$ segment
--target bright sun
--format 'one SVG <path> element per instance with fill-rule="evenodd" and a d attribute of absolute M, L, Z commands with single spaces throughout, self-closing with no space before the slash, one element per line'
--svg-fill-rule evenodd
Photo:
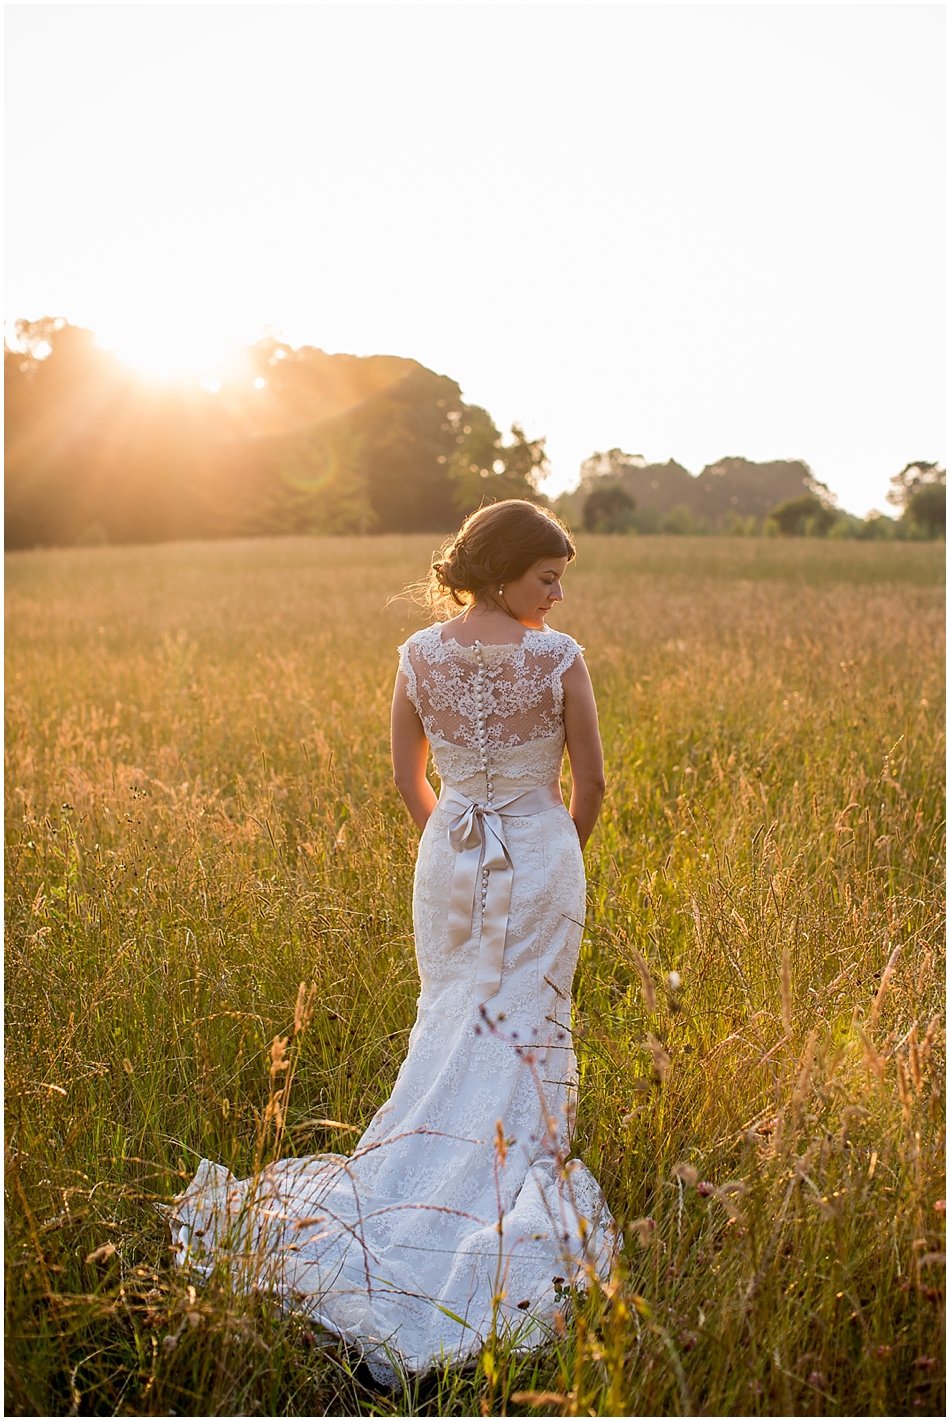
<path fill-rule="evenodd" d="M 209 389 L 218 389 L 224 379 L 235 372 L 239 349 L 234 343 L 209 332 L 201 332 L 186 323 L 169 324 L 157 322 L 143 325 L 127 336 L 123 333 L 113 340 L 104 340 L 102 344 L 115 351 L 119 358 L 143 374 L 156 380 L 201 385 Z"/>

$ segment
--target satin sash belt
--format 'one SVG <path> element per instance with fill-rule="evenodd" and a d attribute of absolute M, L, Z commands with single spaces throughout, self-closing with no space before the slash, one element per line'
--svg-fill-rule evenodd
<path fill-rule="evenodd" d="M 473 930 L 476 903 L 480 897 L 482 912 L 475 994 L 479 1007 L 499 992 L 513 878 L 513 865 L 505 839 L 503 818 L 534 816 L 563 803 L 559 789 L 549 785 L 528 790 L 504 802 L 488 806 L 476 803 L 449 785 L 442 788 L 440 801 L 452 815 L 448 827 L 448 841 L 456 855 L 448 922 L 449 946 L 460 949 L 476 941 Z"/>

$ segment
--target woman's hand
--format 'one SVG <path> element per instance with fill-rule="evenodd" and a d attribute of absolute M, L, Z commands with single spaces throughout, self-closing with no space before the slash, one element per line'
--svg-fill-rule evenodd
<path fill-rule="evenodd" d="M 586 844 L 598 818 L 605 791 L 604 765 L 595 699 L 589 673 L 582 657 L 578 655 L 563 676 L 565 734 L 572 778 L 572 790 L 570 808 L 582 849 Z"/>
<path fill-rule="evenodd" d="M 428 754 L 428 744 L 420 718 L 409 697 L 406 677 L 400 671 L 396 678 L 392 707 L 391 730 L 391 743 L 394 781 L 413 819 L 420 830 L 424 828 L 437 802 L 437 797 L 426 777 Z"/>

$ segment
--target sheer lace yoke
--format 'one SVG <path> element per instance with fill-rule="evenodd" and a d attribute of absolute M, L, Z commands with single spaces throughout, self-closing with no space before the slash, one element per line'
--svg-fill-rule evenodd
<path fill-rule="evenodd" d="M 419 714 L 429 740 L 477 751 L 484 742 L 490 751 L 519 746 L 548 737 L 563 736 L 563 693 L 561 679 L 581 649 L 570 636 L 548 629 L 528 630 L 520 644 L 489 645 L 478 642 L 468 648 L 453 640 L 442 641 L 442 627 L 437 624 L 413 635 L 400 649 L 400 668 L 406 677 L 410 697 Z"/>

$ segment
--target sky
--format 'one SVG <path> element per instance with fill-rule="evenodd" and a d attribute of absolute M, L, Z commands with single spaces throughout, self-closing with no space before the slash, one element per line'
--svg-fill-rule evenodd
<path fill-rule="evenodd" d="M 852 513 L 884 508 L 889 478 L 913 459 L 945 459 L 944 276 L 944 9 L 942 5 L 454 5 L 35 5 L 6 5 L 6 319 L 58 315 L 95 330 L 101 343 L 156 371 L 182 361 L 198 379 L 212 377 L 224 346 L 270 333 L 332 351 L 407 355 L 460 382 L 464 398 L 548 441 L 551 493 L 575 484 L 583 458 L 612 447 L 697 470 L 724 456 L 804 459 Z"/>

